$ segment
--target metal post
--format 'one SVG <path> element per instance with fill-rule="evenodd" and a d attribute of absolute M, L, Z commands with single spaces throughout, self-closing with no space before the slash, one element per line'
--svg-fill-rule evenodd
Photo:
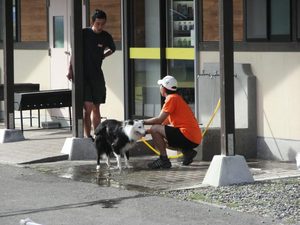
<path fill-rule="evenodd" d="M 235 155 L 235 128 L 234 105 L 234 69 L 233 46 L 233 0 L 219 0 L 219 24 L 220 40 L 219 44 L 220 56 L 220 84 L 221 106 L 221 154 L 223 155 L 230 156 Z"/>
<path fill-rule="evenodd" d="M 159 17 L 160 35 L 160 74 L 163 78 L 168 73 L 167 68 L 166 49 L 167 47 L 166 32 L 166 23 L 167 19 L 166 10 L 166 1 L 160 1 L 159 4 Z"/>
<path fill-rule="evenodd" d="M 15 129 L 14 122 L 14 60 L 13 25 L 13 0 L 6 0 L 2 2 L 4 5 L 2 15 L 3 15 L 4 27 L 3 37 L 4 49 L 3 53 L 4 55 L 4 95 L 5 113 L 4 117 L 5 123 L 5 127 L 8 129 Z"/>
<path fill-rule="evenodd" d="M 199 44 L 201 36 L 201 31 L 200 27 L 204 27 L 202 25 L 200 12 L 202 12 L 202 5 L 199 1 L 195 0 L 194 3 L 194 57 L 195 55 L 194 62 L 194 70 L 195 90 L 195 114 L 197 117 L 198 121 L 200 121 L 199 101 L 200 90 L 199 89 L 199 82 L 200 66 L 200 48 Z M 195 25 L 199 23 L 201 24 L 199 25 Z"/>
<path fill-rule="evenodd" d="M 83 77 L 83 58 L 82 23 L 82 1 L 74 0 L 72 1 L 71 22 L 71 35 L 72 57 L 72 63 L 74 75 L 72 85 L 72 106 L 73 120 L 72 125 L 74 126 L 72 130 L 73 132 L 73 137 L 77 137 L 82 138 L 83 136 Z"/>
<path fill-rule="evenodd" d="M 132 65 L 129 57 L 130 53 L 130 48 L 131 44 L 129 41 L 131 40 L 130 33 L 130 24 L 132 24 L 130 20 L 130 15 L 129 11 L 130 11 L 131 4 L 129 1 L 123 0 L 121 1 L 122 15 L 122 20 L 121 22 L 123 35 L 122 36 L 123 61 L 124 63 L 124 99 L 126 103 L 130 102 L 134 102 L 132 100 L 133 93 L 132 93 L 134 88 L 129 88 L 133 85 L 131 74 L 130 76 L 131 72 Z M 124 111 L 124 116 L 125 120 L 130 118 L 132 114 L 132 110 L 130 105 L 129 104 L 125 104 Z"/>

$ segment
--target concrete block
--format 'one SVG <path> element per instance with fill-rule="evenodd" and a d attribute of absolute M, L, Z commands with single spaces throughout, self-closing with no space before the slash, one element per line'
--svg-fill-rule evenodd
<path fill-rule="evenodd" d="M 96 149 L 94 145 L 94 144 L 90 138 L 77 138 L 73 137 L 71 138 L 67 138 L 61 151 L 61 153 L 68 154 L 69 156 L 69 160 L 96 160 L 97 156 Z"/>
<path fill-rule="evenodd" d="M 0 143 L 14 142 L 26 140 L 25 139 L 22 131 L 17 129 L 0 129 Z"/>
<path fill-rule="evenodd" d="M 205 184 L 217 187 L 218 186 L 225 186 L 234 184 L 245 183 L 250 183 L 255 182 L 244 157 L 239 155 L 231 156 L 219 155 L 214 156 L 203 181 L 203 184 Z"/>

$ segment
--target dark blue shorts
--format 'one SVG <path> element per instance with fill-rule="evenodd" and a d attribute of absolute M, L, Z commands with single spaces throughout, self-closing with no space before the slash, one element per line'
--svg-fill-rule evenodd
<path fill-rule="evenodd" d="M 194 143 L 192 142 L 188 139 L 181 133 L 179 128 L 177 128 L 169 126 L 165 126 L 166 140 L 167 138 L 168 144 L 171 148 L 172 147 L 184 149 L 191 149 L 196 148 L 199 144 Z"/>

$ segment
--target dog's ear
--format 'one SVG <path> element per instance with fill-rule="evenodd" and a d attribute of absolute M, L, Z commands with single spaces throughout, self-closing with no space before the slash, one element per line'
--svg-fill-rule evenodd
<path fill-rule="evenodd" d="M 135 120 L 135 122 L 136 122 L 143 125 L 144 127 L 144 120 Z"/>
<path fill-rule="evenodd" d="M 133 125 L 134 123 L 134 121 L 132 120 L 125 120 L 124 123 L 125 127 L 127 125 Z"/>

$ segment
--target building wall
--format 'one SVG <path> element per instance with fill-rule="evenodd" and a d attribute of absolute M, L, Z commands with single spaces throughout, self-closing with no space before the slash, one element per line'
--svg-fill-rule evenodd
<path fill-rule="evenodd" d="M 300 152 L 300 116 L 300 107 L 298 97 L 300 94 L 299 82 L 300 84 L 300 67 L 299 63 L 300 57 L 300 53 L 276 52 L 235 52 L 234 57 L 235 63 L 250 63 L 252 68 L 253 73 L 257 79 L 257 112 L 258 146 L 258 154 L 262 157 L 273 155 L 273 158 L 284 160 L 294 160 L 294 152 Z M 202 52 L 200 59 L 202 68 L 204 62 L 219 62 L 219 52 Z"/>
<path fill-rule="evenodd" d="M 48 53 L 48 51 L 44 50 L 15 50 L 14 54 L 15 62 L 14 70 L 15 74 L 14 81 L 16 83 L 40 83 L 40 90 L 45 90 L 50 89 L 50 63 Z M 101 109 L 102 113 L 102 116 L 123 120 L 124 118 L 124 89 L 123 66 L 123 55 L 122 51 L 116 51 L 113 55 L 107 58 L 103 63 L 103 70 L 105 75 L 107 90 L 107 97 L 106 104 L 102 105 Z M 0 50 L 0 75 L 1 83 L 3 83 L 3 50 Z M 49 120 L 49 116 L 47 112 L 43 113 L 42 111 L 41 115 L 47 117 L 44 119 Z M 64 76 L 66 75 L 66 69 L 62 69 L 61 75 Z M 3 104 L 0 108 L 0 111 L 3 111 Z"/>
<path fill-rule="evenodd" d="M 101 106 L 101 112 L 102 116 L 113 119 L 124 120 L 124 85 L 123 62 L 123 51 L 116 51 L 114 54 L 104 60 L 102 68 L 105 76 L 107 92 L 106 104 Z"/>
<path fill-rule="evenodd" d="M 296 53 L 276 52 L 272 53 L 262 52 L 235 52 L 235 63 L 250 63 L 252 67 L 253 73 L 257 78 L 257 116 L 258 138 L 258 156 L 264 158 L 272 158 L 282 160 L 294 160 L 295 153 L 300 151 L 300 119 L 298 115 L 300 114 L 300 106 L 298 103 L 300 77 L 300 67 L 299 63 L 300 57 L 300 53 Z M 113 55 L 105 60 L 103 64 L 103 68 L 105 75 L 107 90 L 107 103 L 101 106 L 102 116 L 123 120 L 124 118 L 124 91 L 123 58 L 123 51 L 116 51 Z M 49 89 L 50 79 L 49 66 L 49 59 L 46 50 L 15 50 L 15 83 L 25 82 L 40 83 L 41 89 Z M 201 52 L 201 68 L 205 62 L 219 62 L 219 52 Z M 3 52 L 1 49 L 0 54 L 1 82 L 3 82 Z M 65 71 L 62 71 L 62 76 L 64 76 Z"/>
<path fill-rule="evenodd" d="M 121 1 L 119 0 L 100 1 L 98 0 L 90 0 L 90 19 L 93 14 L 95 10 L 96 9 L 100 9 L 106 12 L 107 16 L 107 21 L 105 29 L 109 32 L 110 32 L 116 42 L 120 42 L 122 38 L 121 29 Z"/>
<path fill-rule="evenodd" d="M 49 60 L 48 51 L 44 50 L 14 50 L 14 74 L 15 72 L 14 81 L 16 83 L 40 83 L 40 89 L 49 89 L 50 81 L 50 73 L 49 69 L 50 67 Z M 3 51 L 1 48 L 0 53 L 0 57 L 1 79 L 1 83 L 3 83 Z"/>
<path fill-rule="evenodd" d="M 218 41 L 219 39 L 219 5 L 218 0 L 203 0 L 203 40 L 206 41 Z M 234 39 L 235 41 L 239 41 L 243 40 L 244 33 L 243 30 L 244 23 L 243 16 L 243 0 L 233 0 L 233 11 L 234 35 Z"/>
<path fill-rule="evenodd" d="M 293 158 L 295 152 L 300 152 L 300 118 L 298 117 L 300 110 L 297 97 L 300 96 L 300 88 L 298 87 L 300 82 L 300 67 L 299 65 L 300 53 L 295 52 L 291 53 L 285 52 L 235 52 L 235 63 L 250 63 L 252 66 L 253 73 L 257 78 L 257 118 L 258 140 L 258 149 L 260 157 L 271 156 L 277 159 L 289 160 Z M 102 116 L 123 120 L 124 116 L 124 89 L 123 58 L 122 51 L 116 51 L 114 55 L 104 60 L 103 67 L 106 81 L 107 91 L 107 103 L 101 106 Z M 41 90 L 50 89 L 50 63 L 47 50 L 23 50 L 17 49 L 15 52 L 15 83 L 25 82 L 40 83 Z M 42 0 L 22 0 L 21 5 L 22 13 L 20 14 L 22 22 L 20 39 L 23 43 L 35 41 L 42 42 L 47 42 L 47 24 L 46 1 Z M 106 1 L 90 0 L 90 14 L 92 14 L 95 8 L 100 8 L 106 11 L 108 15 L 108 20 L 106 28 L 113 36 L 116 42 L 121 42 L 121 14 L 120 1 L 116 0 Z M 203 41 L 218 41 L 219 36 L 218 19 L 218 0 L 203 0 Z M 244 39 L 243 0 L 234 0 L 234 41 L 241 41 Z M 219 62 L 219 52 L 201 52 L 201 65 L 206 62 Z M 0 48 L 0 80 L 3 84 L 3 52 Z M 62 76 L 65 76 L 66 70 L 62 68 Z"/>
<path fill-rule="evenodd" d="M 21 25 L 21 32 L 22 30 L 20 37 L 21 41 L 47 41 L 47 14 L 46 1 L 40 0 L 24 0 L 20 1 L 20 8 L 21 8 L 20 12 L 21 22 L 20 27 Z"/>
<path fill-rule="evenodd" d="M 50 63 L 48 54 L 48 50 L 14 50 L 14 83 L 40 83 L 40 89 L 43 90 L 49 89 L 50 85 Z M 3 51 L 1 48 L 0 53 L 0 79 L 1 83 L 4 83 L 3 60 Z M 0 102 L 0 118 L 3 118 L 4 102 Z M 48 117 L 48 115 L 42 111 L 40 115 Z M 37 112 L 33 110 L 33 116 L 35 117 L 37 116 Z M 19 120 L 16 120 L 16 127 L 19 127 Z M 29 120 L 24 120 L 24 123 L 29 123 Z M 20 116 L 16 112 L 16 117 Z M 25 112 L 24 117 L 28 114 Z"/>

